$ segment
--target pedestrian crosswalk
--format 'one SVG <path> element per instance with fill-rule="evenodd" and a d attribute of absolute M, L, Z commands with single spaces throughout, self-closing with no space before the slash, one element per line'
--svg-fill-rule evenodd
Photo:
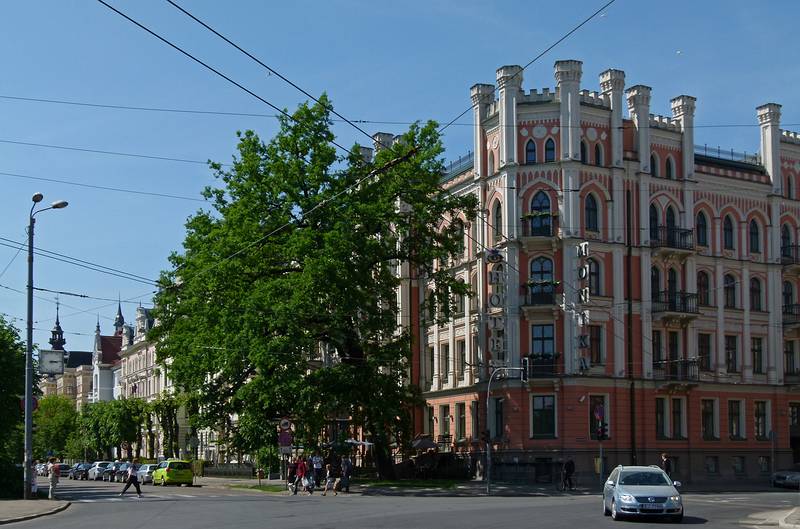
<path fill-rule="evenodd" d="M 214 499 L 240 497 L 234 494 L 212 495 L 201 495 L 179 494 L 166 495 L 144 494 L 140 498 L 133 494 L 121 497 L 116 495 L 112 496 L 85 497 L 81 498 L 66 498 L 75 503 L 107 503 L 137 501 L 165 501 L 183 499 Z"/>

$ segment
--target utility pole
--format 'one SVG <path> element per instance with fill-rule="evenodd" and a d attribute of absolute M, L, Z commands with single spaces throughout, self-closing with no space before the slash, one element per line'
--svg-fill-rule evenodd
<path fill-rule="evenodd" d="M 523 367 L 499 367 L 494 369 L 491 374 L 487 386 L 486 409 L 487 453 L 486 470 L 486 489 L 487 495 L 491 495 L 491 434 L 489 431 L 489 405 L 491 397 L 491 385 L 492 381 L 498 373 L 507 373 L 512 371 L 516 371 L 520 372 L 521 382 L 527 382 L 528 378 L 528 358 L 523 358 Z"/>

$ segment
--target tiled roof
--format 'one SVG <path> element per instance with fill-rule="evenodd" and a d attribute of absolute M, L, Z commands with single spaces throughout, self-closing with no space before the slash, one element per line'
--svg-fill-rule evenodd
<path fill-rule="evenodd" d="M 103 364 L 113 364 L 119 361 L 119 355 L 122 343 L 122 337 L 118 335 L 110 336 L 101 336 L 100 335 L 102 359 Z"/>
<path fill-rule="evenodd" d="M 69 351 L 68 356 L 65 367 L 68 368 L 76 368 L 82 365 L 91 365 L 92 363 L 93 353 L 89 351 Z"/>

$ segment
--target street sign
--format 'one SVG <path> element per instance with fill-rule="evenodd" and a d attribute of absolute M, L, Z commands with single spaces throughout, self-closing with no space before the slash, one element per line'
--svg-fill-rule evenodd
<path fill-rule="evenodd" d="M 291 429 L 291 421 L 287 418 L 283 417 L 280 421 L 279 425 L 281 429 L 282 430 L 286 431 Z"/>
<path fill-rule="evenodd" d="M 292 445 L 293 437 L 291 432 L 287 430 L 282 430 L 279 434 L 278 438 L 279 446 L 283 447 Z"/>
<path fill-rule="evenodd" d="M 594 416 L 597 421 L 603 421 L 604 417 L 604 406 L 602 405 L 597 405 L 594 410 Z"/>
<path fill-rule="evenodd" d="M 292 451 L 292 447 L 290 446 L 283 446 L 279 447 L 279 453 L 283 455 L 291 455 Z"/>
<path fill-rule="evenodd" d="M 64 370 L 64 351 L 42 350 L 39 353 L 38 370 L 40 374 L 47 375 L 54 375 L 63 374 Z"/>

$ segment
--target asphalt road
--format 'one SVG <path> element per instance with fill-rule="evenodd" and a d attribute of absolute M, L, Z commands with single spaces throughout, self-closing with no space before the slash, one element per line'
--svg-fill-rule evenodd
<path fill-rule="evenodd" d="M 658 521 L 632 522 L 615 522 L 602 515 L 600 496 L 591 494 L 575 494 L 540 497 L 479 497 L 344 495 L 323 497 L 317 493 L 312 496 L 269 495 L 256 492 L 212 488 L 162 487 L 144 486 L 141 500 L 129 492 L 124 498 L 118 497 L 122 484 L 61 480 L 59 497 L 73 501 L 72 506 L 62 513 L 16 524 L 20 528 L 98 529 L 183 528 L 202 529 L 293 528 L 421 528 L 444 529 L 452 528 L 531 527 L 575 529 L 609 527 L 663 527 L 669 523 Z M 777 526 L 778 518 L 800 503 L 800 494 L 788 492 L 711 494 L 685 494 L 684 499 L 686 513 L 684 524 L 716 528 Z"/>

